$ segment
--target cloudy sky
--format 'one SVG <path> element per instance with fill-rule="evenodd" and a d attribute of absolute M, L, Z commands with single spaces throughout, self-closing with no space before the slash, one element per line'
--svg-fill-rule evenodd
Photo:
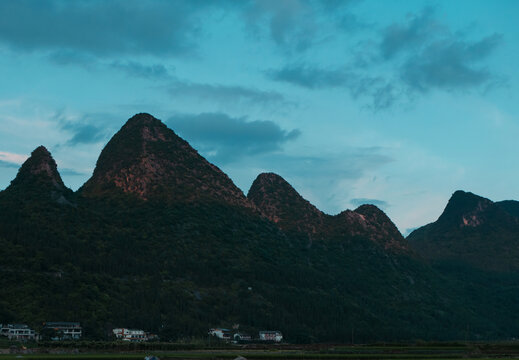
<path fill-rule="evenodd" d="M 164 122 L 225 171 L 245 193 L 258 173 L 272 170 L 287 179 L 300 193 L 324 211 L 331 214 L 369 202 L 382 207 L 403 232 L 437 219 L 453 191 L 461 188 L 496 200 L 519 199 L 519 150 L 519 50 L 518 1 L 446 0 L 442 1 L 328 0 L 198 0 L 150 1 L 136 0 L 104 1 L 0 0 L 0 189 L 7 187 L 25 158 L 41 143 L 53 153 L 66 184 L 76 190 L 92 173 L 98 155 L 110 137 L 136 112 L 149 112 Z"/>

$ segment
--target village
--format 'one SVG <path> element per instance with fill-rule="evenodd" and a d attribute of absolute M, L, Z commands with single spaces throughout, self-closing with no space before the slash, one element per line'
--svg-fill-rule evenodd
<path fill-rule="evenodd" d="M 21 341 L 23 342 L 48 340 L 53 341 L 75 341 L 80 340 L 83 336 L 83 330 L 79 322 L 44 322 L 39 333 L 32 329 L 26 324 L 0 324 L 0 336 L 6 337 L 9 341 Z M 247 333 L 240 332 L 236 329 L 232 330 L 224 328 L 212 328 L 208 330 L 208 335 L 222 341 L 236 343 L 259 342 L 280 343 L 283 339 L 283 334 L 279 331 L 262 330 L 258 332 L 258 336 L 255 338 Z M 121 328 L 113 328 L 111 334 L 114 340 L 121 341 L 136 342 L 159 341 L 158 335 L 139 329 Z"/>

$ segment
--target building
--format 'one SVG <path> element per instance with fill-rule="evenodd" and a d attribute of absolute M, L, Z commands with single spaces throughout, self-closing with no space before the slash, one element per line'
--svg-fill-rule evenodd
<path fill-rule="evenodd" d="M 260 331 L 259 333 L 259 337 L 260 341 L 264 341 L 281 342 L 283 338 L 283 336 L 281 332 L 279 331 Z"/>
<path fill-rule="evenodd" d="M 112 330 L 112 331 L 115 336 L 118 340 L 137 342 L 149 341 L 149 336 L 144 330 L 132 329 L 120 328 L 116 328 Z"/>
<path fill-rule="evenodd" d="M 227 329 L 219 328 L 213 328 L 209 330 L 208 334 L 216 337 L 223 340 L 231 340 L 232 334 L 231 330 Z"/>
<path fill-rule="evenodd" d="M 234 341 L 237 342 L 248 342 L 252 341 L 252 336 L 249 335 L 244 333 L 235 333 L 233 337 Z"/>
<path fill-rule="evenodd" d="M 79 322 L 47 322 L 43 324 L 43 329 L 50 329 L 54 330 L 55 335 L 51 337 L 51 340 L 79 340 L 82 336 L 82 329 Z"/>
<path fill-rule="evenodd" d="M 8 324 L 0 324 L 0 336 L 7 336 L 8 334 L 8 329 L 9 331 Z"/>
<path fill-rule="evenodd" d="M 0 334 L 7 337 L 10 340 L 26 341 L 33 340 L 37 340 L 38 336 L 35 330 L 30 329 L 28 325 L 24 324 L 6 324 L 1 325 Z"/>

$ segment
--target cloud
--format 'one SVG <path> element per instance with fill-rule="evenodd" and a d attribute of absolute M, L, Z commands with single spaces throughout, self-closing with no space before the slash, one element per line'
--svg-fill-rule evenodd
<path fill-rule="evenodd" d="M 357 179 L 364 175 L 368 170 L 384 165 L 393 161 L 391 157 L 384 154 L 380 148 L 374 147 L 368 147 L 366 148 L 355 148 L 346 150 L 339 154 L 322 154 L 300 155 L 274 154 L 267 154 L 261 158 L 262 166 L 270 171 L 282 173 L 289 173 L 297 177 L 305 178 L 310 176 L 322 185 L 325 178 L 328 182 L 346 179 Z"/>
<path fill-rule="evenodd" d="M 342 69 L 327 69 L 315 67 L 307 65 L 288 65 L 280 69 L 267 71 L 267 76 L 272 80 L 290 83 L 296 85 L 310 89 L 342 87 L 348 86 L 355 81 L 356 76 Z"/>
<path fill-rule="evenodd" d="M 467 89 L 478 87 L 497 80 L 496 76 L 486 67 L 477 66 L 477 64 L 489 56 L 498 46 L 502 41 L 502 35 L 494 34 L 475 42 L 448 39 L 431 43 L 418 54 L 410 56 L 404 64 L 401 70 L 402 81 L 412 89 L 425 92 L 433 88 L 448 90 Z"/>
<path fill-rule="evenodd" d="M 420 14 L 409 15 L 409 20 L 405 23 L 394 23 L 384 29 L 382 33 L 382 39 L 380 44 L 380 48 L 382 55 L 386 60 L 405 50 L 412 49 L 417 47 L 432 36 L 434 32 L 441 31 L 444 27 L 434 20 L 434 9 L 430 7 L 426 7 Z"/>
<path fill-rule="evenodd" d="M 494 52 L 503 41 L 502 35 L 494 34 L 478 39 L 469 39 L 466 34 L 451 31 L 448 27 L 435 18 L 434 8 L 425 8 L 421 13 L 409 15 L 407 20 L 401 23 L 394 23 L 382 30 L 379 48 L 382 62 L 388 62 L 397 68 L 397 79 L 406 92 L 415 93 L 424 93 L 432 89 L 438 89 L 447 91 L 458 90 L 469 90 L 483 87 L 499 82 L 498 77 L 486 66 L 482 65 Z"/>
<path fill-rule="evenodd" d="M 19 168 L 20 166 L 19 164 L 13 163 L 6 161 L 0 160 L 0 168 Z"/>
<path fill-rule="evenodd" d="M 18 168 L 28 157 L 27 155 L 17 154 L 16 153 L 4 152 L 0 151 L 0 167 Z"/>
<path fill-rule="evenodd" d="M 196 145 L 208 158 L 224 163 L 232 162 L 239 158 L 273 152 L 281 149 L 283 144 L 297 138 L 301 133 L 297 129 L 289 131 L 283 130 L 275 122 L 263 120 L 248 121 L 246 117 L 234 118 L 222 113 L 203 113 L 195 115 L 178 114 L 167 120 L 168 125 L 189 141 Z"/>
<path fill-rule="evenodd" d="M 350 96 L 355 99 L 361 97 L 367 98 L 371 108 L 377 110 L 388 108 L 396 101 L 397 95 L 397 91 L 396 87 L 389 83 L 382 77 L 367 76 L 360 73 L 356 73 L 342 68 L 326 68 L 301 64 L 288 65 L 278 70 L 270 70 L 266 72 L 267 77 L 275 81 L 284 82 L 312 90 L 319 89 L 342 88 L 349 92 Z"/>
<path fill-rule="evenodd" d="M 433 8 L 425 8 L 421 13 L 408 15 L 406 20 L 394 23 L 382 29 L 378 34 L 380 40 L 369 43 L 364 41 L 357 44 L 361 52 L 346 60 L 344 66 L 328 67 L 321 65 L 317 66 L 306 63 L 288 64 L 278 69 L 267 70 L 265 74 L 269 79 L 279 82 L 283 82 L 311 90 L 336 89 L 345 89 L 353 99 L 366 99 L 368 108 L 375 110 L 387 109 L 395 104 L 414 100 L 419 95 L 434 89 L 446 91 L 468 91 L 476 89 L 486 89 L 493 85 L 500 85 L 503 81 L 502 77 L 497 76 L 485 63 L 503 41 L 502 34 L 493 34 L 485 37 L 473 39 L 460 32 L 454 32 L 438 20 Z M 376 52 L 372 53 L 374 43 Z"/>
<path fill-rule="evenodd" d="M 65 143 L 65 145 L 70 146 L 81 144 L 94 144 L 104 141 L 110 134 L 112 128 L 108 125 L 111 121 L 113 117 L 112 115 L 96 113 L 85 114 L 79 117 L 67 117 L 61 112 L 56 113 L 53 120 L 57 122 L 60 128 L 70 134 L 71 136 Z"/>
<path fill-rule="evenodd" d="M 240 103 L 248 105 L 252 104 L 265 106 L 266 105 L 281 105 L 288 106 L 292 105 L 281 93 L 274 91 L 265 91 L 247 87 L 239 86 L 215 84 L 207 84 L 182 81 L 174 81 L 168 88 L 169 93 L 176 97 L 185 96 L 212 101 L 225 104 L 233 104 Z"/>
<path fill-rule="evenodd" d="M 389 205 L 386 201 L 376 199 L 364 198 L 352 198 L 354 199 L 350 199 L 350 203 L 356 207 L 366 204 L 369 204 L 374 205 L 382 209 L 386 209 Z"/>
<path fill-rule="evenodd" d="M 172 78 L 167 68 L 163 64 L 158 64 L 146 65 L 138 62 L 132 61 L 123 62 L 119 61 L 113 61 L 109 66 L 110 68 L 118 70 L 123 72 L 132 77 L 137 77 L 151 79 L 165 79 Z"/>
<path fill-rule="evenodd" d="M 173 78 L 169 71 L 164 65 L 159 63 L 147 64 L 135 61 L 114 61 L 108 62 L 100 60 L 94 56 L 69 50 L 58 50 L 46 55 L 46 58 L 56 65 L 76 65 L 84 68 L 88 70 L 97 70 L 101 69 L 116 70 L 126 74 L 128 77 L 136 77 L 155 80 L 160 79 L 166 80 Z"/>
<path fill-rule="evenodd" d="M 372 178 L 372 173 L 395 160 L 387 154 L 388 149 L 377 147 L 363 147 L 361 148 L 346 148 L 336 153 L 324 153 L 321 148 L 315 149 L 306 148 L 304 154 L 300 153 L 301 147 L 294 154 L 286 150 L 280 152 L 266 153 L 255 156 L 244 156 L 229 164 L 216 164 L 222 167 L 224 171 L 230 175 L 240 188 L 246 192 L 253 180 L 261 172 L 273 172 L 279 174 L 295 187 L 303 196 L 325 212 L 332 213 L 337 213 L 345 209 L 349 201 L 352 192 L 359 180 L 365 177 Z"/>
<path fill-rule="evenodd" d="M 254 0 L 248 2 L 242 10 L 249 30 L 256 34 L 260 34 L 266 31 L 277 46 L 285 51 L 293 51 L 300 52 L 306 50 L 317 42 L 318 35 L 328 36 L 323 29 L 330 27 L 337 29 L 355 29 L 360 23 L 353 14 L 349 13 L 344 9 L 358 1 L 341 1 L 287 0 L 283 1 L 273 0 Z"/>
<path fill-rule="evenodd" d="M 47 59 L 53 63 L 59 65 L 79 65 L 85 68 L 89 69 L 96 65 L 97 65 L 97 60 L 94 56 L 73 50 L 67 49 L 62 49 L 50 52 L 47 56 Z"/>
<path fill-rule="evenodd" d="M 195 46 L 195 40 L 198 33 L 200 20 L 198 16 L 203 9 L 210 7 L 212 2 L 202 1 L 177 0 L 173 2 L 163 1 L 120 0 L 104 1 L 99 0 L 89 1 L 42 0 L 36 2 L 28 0 L 0 2 L 0 42 L 15 50 L 29 51 L 38 50 L 54 51 L 59 50 L 76 51 L 97 56 L 124 55 L 166 55 L 170 56 L 181 55 L 191 52 Z"/>
<path fill-rule="evenodd" d="M 82 176 L 87 175 L 87 173 L 78 171 L 73 169 L 67 168 L 63 168 L 65 169 L 60 169 L 59 171 L 62 176 Z"/>

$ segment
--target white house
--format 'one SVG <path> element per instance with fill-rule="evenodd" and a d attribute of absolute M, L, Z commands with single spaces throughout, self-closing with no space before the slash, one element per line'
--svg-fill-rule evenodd
<path fill-rule="evenodd" d="M 252 337 L 250 335 L 243 333 L 235 333 L 233 338 L 235 342 L 248 342 L 252 341 Z"/>
<path fill-rule="evenodd" d="M 9 324 L 7 325 L 2 325 L 1 327 L 0 334 L 7 337 L 10 340 L 28 341 L 29 340 L 37 340 L 38 335 L 36 334 L 35 330 L 30 329 L 28 325 L 22 324 Z"/>
<path fill-rule="evenodd" d="M 77 340 L 81 338 L 82 334 L 82 329 L 79 322 L 47 322 L 43 324 L 44 329 L 52 329 L 56 332 L 56 336 L 51 339 L 53 340 Z"/>
<path fill-rule="evenodd" d="M 209 330 L 208 334 L 216 337 L 220 339 L 226 340 L 230 340 L 232 335 L 232 334 L 231 330 L 222 328 L 213 328 Z"/>
<path fill-rule="evenodd" d="M 120 328 L 116 328 L 112 330 L 116 338 L 125 341 L 140 342 L 149 340 L 148 339 L 148 334 L 143 330 L 134 329 Z"/>
<path fill-rule="evenodd" d="M 279 331 L 260 331 L 259 334 L 259 339 L 262 341 L 267 341 L 280 342 L 283 340 L 283 336 L 281 332 Z"/>

